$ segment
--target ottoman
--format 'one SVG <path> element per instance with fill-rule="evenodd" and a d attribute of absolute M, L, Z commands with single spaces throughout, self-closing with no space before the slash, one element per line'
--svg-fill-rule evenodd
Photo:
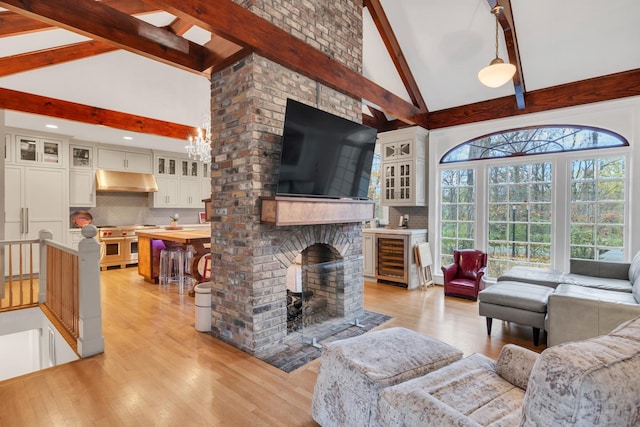
<path fill-rule="evenodd" d="M 554 290 L 552 287 L 521 282 L 499 281 L 480 292 L 478 297 L 479 303 L 479 316 L 486 316 L 488 336 L 491 334 L 492 318 L 533 326 L 533 338 L 534 346 L 538 346 L 540 329 L 544 329 L 548 297 Z"/>
<path fill-rule="evenodd" d="M 460 359 L 464 353 L 456 348 L 437 340 L 423 336 L 407 329 L 397 327 L 367 333 L 359 336 L 330 343 L 323 347 L 318 375 L 312 401 L 312 418 L 323 427 L 338 426 L 368 426 L 377 403 L 379 390 L 423 375 Z"/>

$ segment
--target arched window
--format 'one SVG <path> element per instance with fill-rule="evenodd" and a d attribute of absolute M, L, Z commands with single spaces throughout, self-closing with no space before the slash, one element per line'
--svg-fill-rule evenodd
<path fill-rule="evenodd" d="M 571 125 L 551 125 L 549 126 L 536 126 L 502 131 L 479 137 L 459 145 L 448 152 L 441 159 L 441 164 L 474 160 L 489 159 L 574 151 L 592 149 L 628 146 L 628 141 L 617 133 L 594 127 Z"/>
<path fill-rule="evenodd" d="M 554 254 L 565 254 L 572 258 L 619 261 L 623 260 L 627 227 L 625 223 L 625 207 L 627 203 L 627 160 L 624 151 L 616 150 L 597 151 L 601 149 L 630 146 L 625 138 L 613 132 L 593 127 L 572 125 L 531 127 L 501 131 L 465 142 L 447 152 L 441 159 L 439 190 L 439 212 L 438 225 L 440 260 L 442 265 L 449 262 L 454 249 L 477 247 L 479 237 L 488 253 L 488 277 L 495 278 L 516 264 L 546 268 L 553 267 Z M 565 202 L 555 205 L 553 195 L 557 190 L 566 195 Z M 568 239 L 556 239 L 555 230 L 569 230 Z M 476 160 L 488 160 L 485 162 L 467 163 Z"/>

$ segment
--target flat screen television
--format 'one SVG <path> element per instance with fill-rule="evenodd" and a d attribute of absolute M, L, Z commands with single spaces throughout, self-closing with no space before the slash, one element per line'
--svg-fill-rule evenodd
<path fill-rule="evenodd" d="M 367 199 L 369 183 L 377 133 L 376 129 L 345 119 L 288 98 L 285 113 L 281 158 L 276 195 L 337 198 Z"/>

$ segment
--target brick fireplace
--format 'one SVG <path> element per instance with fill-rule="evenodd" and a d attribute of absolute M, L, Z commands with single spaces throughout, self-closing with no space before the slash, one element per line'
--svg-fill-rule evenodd
<path fill-rule="evenodd" d="M 261 198 L 274 196 L 276 186 L 286 99 L 291 98 L 354 121 L 361 121 L 361 100 L 352 98 L 253 53 L 211 76 L 213 148 L 212 179 L 212 247 L 214 287 L 212 294 L 213 333 L 221 339 L 257 357 L 266 357 L 282 351 L 288 345 L 287 317 L 286 270 L 300 252 L 310 266 L 327 257 L 341 264 L 335 272 L 335 289 L 331 291 L 319 289 L 313 293 L 329 292 L 336 297 L 328 304 L 333 312 L 357 316 L 363 312 L 362 233 L 360 222 L 290 226 L 277 226 L 261 223 Z M 356 71 L 361 73 L 362 39 L 362 2 L 350 0 L 300 2 L 292 0 L 252 1 L 237 2 Z"/>

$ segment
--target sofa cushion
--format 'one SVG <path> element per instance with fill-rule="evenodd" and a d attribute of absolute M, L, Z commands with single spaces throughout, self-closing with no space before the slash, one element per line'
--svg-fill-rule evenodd
<path fill-rule="evenodd" d="M 479 301 L 483 303 L 515 308 L 538 313 L 546 313 L 548 296 L 554 290 L 550 287 L 521 282 L 501 281 L 488 287 L 479 293 Z"/>
<path fill-rule="evenodd" d="M 568 273 L 568 274 L 563 275 L 561 283 L 565 283 L 575 285 L 612 291 L 632 293 L 632 283 L 627 280 L 609 278 L 605 278 Z"/>
<path fill-rule="evenodd" d="M 538 359 L 532 371 L 523 405 L 521 426 L 556 425 L 640 425 L 640 396 L 637 392 L 637 386 L 640 382 L 640 318 L 636 318 L 607 335 L 582 341 L 566 343 L 546 349 Z"/>
<path fill-rule="evenodd" d="M 635 283 L 639 278 L 640 280 L 640 251 L 638 251 L 635 255 L 631 262 L 629 269 L 629 280 L 631 283 Z"/>
<path fill-rule="evenodd" d="M 483 355 L 475 354 L 428 374 L 382 390 L 380 394 L 376 410 L 376 421 L 373 425 L 403 425 L 407 426 L 430 425 L 444 426 L 454 425 L 458 426 L 481 425 L 517 425 L 520 418 L 520 408 L 525 391 L 500 377 L 495 371 L 495 362 Z"/>
<path fill-rule="evenodd" d="M 420 376 L 460 359 L 463 354 L 461 350 L 437 340 L 400 327 L 395 327 L 371 332 L 355 337 L 334 341 L 323 346 L 318 375 L 312 400 L 312 416 L 315 421 L 324 426 L 367 426 L 370 421 L 380 389 Z"/>
<path fill-rule="evenodd" d="M 496 373 L 512 384 L 524 390 L 527 388 L 528 380 L 532 369 L 539 354 L 528 349 L 511 344 L 507 344 L 502 348 L 496 363 Z"/>
<path fill-rule="evenodd" d="M 612 290 L 601 289 L 563 283 L 558 286 L 552 295 L 555 295 L 569 296 L 575 298 L 607 302 L 612 303 L 628 304 L 637 305 L 636 299 L 634 297 L 631 293 L 612 291 Z"/>
<path fill-rule="evenodd" d="M 632 292 L 636 302 L 639 304 L 640 304 L 640 277 L 638 277 L 635 281 L 632 287 Z"/>
<path fill-rule="evenodd" d="M 562 280 L 564 273 L 560 271 L 534 267 L 520 266 L 514 266 L 506 272 L 498 277 L 497 281 L 513 281 L 546 286 L 554 288 L 563 281 Z"/>

